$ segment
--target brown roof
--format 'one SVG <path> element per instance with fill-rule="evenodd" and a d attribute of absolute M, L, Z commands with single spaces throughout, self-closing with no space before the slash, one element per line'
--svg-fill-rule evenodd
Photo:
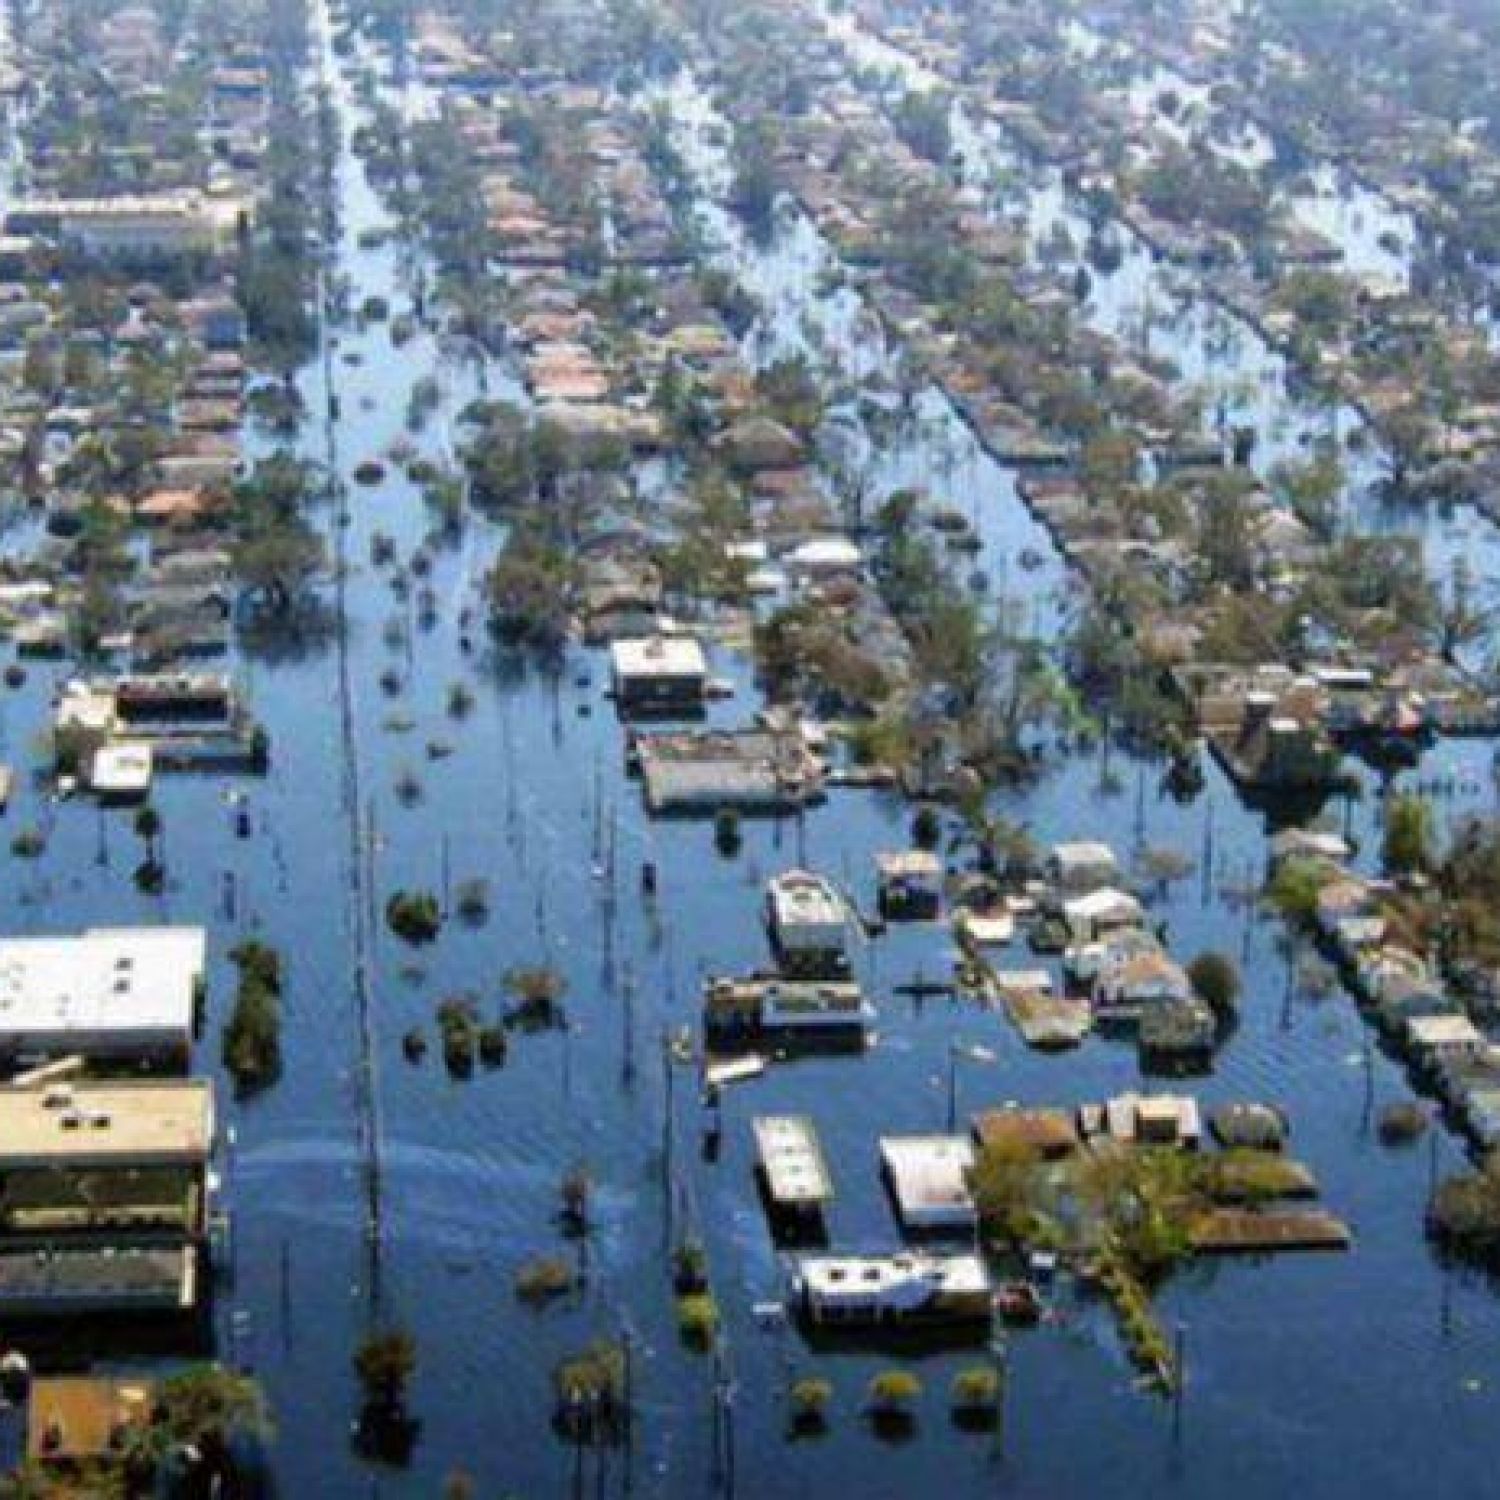
<path fill-rule="evenodd" d="M 1006 1108 L 982 1112 L 973 1118 L 972 1131 L 983 1149 L 1008 1146 L 1021 1146 L 1047 1158 L 1065 1155 L 1078 1148 L 1079 1138 L 1074 1121 L 1068 1113 L 1061 1110 Z"/>
<path fill-rule="evenodd" d="M 46 1463 L 69 1462 L 102 1456 L 111 1450 L 113 1433 L 121 1426 L 149 1419 L 156 1385 L 151 1380 L 72 1377 L 38 1378 L 31 1387 L 28 1415 L 27 1452 L 32 1459 Z"/>
<path fill-rule="evenodd" d="M 165 489 L 155 491 L 143 498 L 136 506 L 138 517 L 150 521 L 175 522 L 199 519 L 211 509 L 208 496 L 200 489 Z"/>

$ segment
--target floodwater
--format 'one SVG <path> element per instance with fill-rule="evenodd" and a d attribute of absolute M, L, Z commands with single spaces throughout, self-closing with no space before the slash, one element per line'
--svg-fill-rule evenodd
<path fill-rule="evenodd" d="M 1130 857 L 1146 845 L 1182 848 L 1199 867 L 1155 902 L 1176 954 L 1231 950 L 1248 977 L 1243 1018 L 1202 1098 L 1275 1100 L 1290 1112 L 1294 1147 L 1357 1233 L 1353 1254 L 1207 1267 L 1175 1282 L 1164 1304 L 1186 1328 L 1189 1385 L 1180 1417 L 1136 1388 L 1106 1312 L 1063 1291 L 1058 1322 L 1013 1339 L 1004 1449 L 949 1424 L 947 1381 L 981 1350 L 927 1352 L 916 1361 L 926 1389 L 910 1441 L 880 1441 L 858 1413 L 878 1352 L 813 1353 L 794 1335 L 761 1328 L 751 1309 L 778 1294 L 778 1264 L 753 1187 L 748 1123 L 755 1112 L 806 1112 L 815 1119 L 835 1174 L 834 1243 L 894 1247 L 899 1237 L 875 1170 L 879 1134 L 942 1128 L 952 1044 L 984 1044 L 996 1061 L 959 1065 L 960 1109 L 1010 1101 L 1069 1104 L 1142 1084 L 1133 1047 L 1096 1038 L 1061 1059 L 1027 1052 L 1002 1018 L 953 1001 L 900 999 L 897 985 L 947 973 L 954 955 L 944 929 L 903 927 L 859 950 L 858 967 L 881 1007 L 879 1044 L 867 1055 L 798 1060 L 728 1093 L 719 1154 L 709 1159 L 691 1071 L 664 1066 L 662 1035 L 696 1022 L 701 977 L 764 961 L 758 899 L 765 876 L 797 863 L 829 872 L 868 906 L 876 852 L 905 844 L 909 809 L 879 791 L 837 791 L 802 820 L 747 821 L 741 854 L 720 858 L 706 822 L 649 822 L 627 778 L 599 655 L 579 650 L 556 679 L 510 670 L 465 645 L 463 619 L 495 534 L 473 518 L 456 544 L 425 543 L 431 520 L 395 466 L 377 487 L 353 485 L 353 466 L 399 439 L 412 382 L 437 373 L 445 401 L 414 442 L 442 457 L 478 372 L 424 335 L 393 349 L 387 324 L 334 327 L 327 365 L 340 402 L 333 449 L 346 492 L 348 734 L 340 728 L 338 655 L 331 638 L 239 662 L 273 745 L 270 776 L 244 784 L 255 832 L 237 840 L 225 782 L 181 776 L 160 783 L 168 890 L 146 897 L 129 880 L 141 852 L 128 818 L 23 788 L 8 820 L 50 835 L 40 860 L 1 855 L 13 931 L 170 919 L 207 925 L 215 957 L 201 1065 L 217 1074 L 217 1035 L 234 991 L 226 950 L 255 931 L 288 956 L 284 1076 L 272 1090 L 236 1104 L 219 1074 L 234 1143 L 226 1168 L 236 1230 L 233 1270 L 220 1292 L 221 1352 L 264 1378 L 277 1414 L 276 1472 L 289 1497 L 433 1496 L 451 1468 L 472 1471 L 483 1495 L 599 1492 L 698 1497 L 729 1484 L 713 1455 L 712 1362 L 678 1345 L 666 1256 L 684 1225 L 703 1237 L 727 1329 L 738 1493 L 748 1496 L 1169 1493 L 1183 1495 L 1485 1493 L 1497 1462 L 1499 1304 L 1486 1288 L 1442 1273 L 1421 1239 L 1428 1152 L 1388 1153 L 1375 1143 L 1373 1117 L 1407 1088 L 1401 1068 L 1375 1050 L 1349 999 L 1289 996 L 1276 930 L 1234 896 L 1262 873 L 1265 827 L 1211 765 L 1198 801 L 1182 807 L 1159 792 L 1160 768 L 1097 752 L 1060 762 L 999 801 L 1040 839 L 1099 836 Z M 1048 630 L 1063 579 L 1054 560 L 1018 579 L 1016 550 L 1040 542 L 1005 473 L 964 443 L 941 396 L 925 393 L 921 423 L 881 455 L 883 487 L 923 477 L 976 515 L 997 594 L 1007 565 Z M 507 967 L 545 960 L 569 977 L 568 1029 L 515 1038 L 505 1067 L 451 1082 L 436 1055 L 410 1066 L 399 1043 L 447 994 L 472 991 L 492 1014 Z M 760 359 L 797 348 L 815 327 L 820 358 L 856 360 L 846 291 L 817 291 L 830 254 L 801 219 L 760 252 L 719 215 L 720 255 L 769 299 L 773 315 L 746 341 Z M 637 1355 L 638 1441 L 580 1472 L 549 1426 L 551 1365 L 593 1337 L 628 1332 Z M 351 1451 L 351 1349 L 368 1327 L 406 1325 L 420 1349 L 412 1403 L 423 1427 L 408 1470 L 369 1468 Z M 575 1253 L 556 1226 L 560 1178 L 585 1162 L 598 1183 L 584 1294 L 538 1314 L 514 1300 L 513 1271 L 537 1252 Z M 360 248 L 359 233 L 389 221 L 348 147 L 337 172 L 342 222 L 334 269 L 405 311 L 412 294 L 395 247 Z M 476 876 L 490 881 L 493 914 L 473 930 L 455 918 L 431 948 L 410 950 L 386 932 L 379 910 L 395 888 L 451 889 Z M 1494 805 L 1488 743 L 1435 750 L 1415 776 L 1438 781 L 1454 813 Z M 436 616 L 426 629 L 368 561 L 377 531 L 430 556 Z M 29 760 L 61 669 L 42 666 L 0 703 L 0 756 Z M 828 1436 L 790 1443 L 784 1435 L 787 1379 L 816 1369 L 836 1387 Z M 371 1256 L 367 1077 L 373 1079 L 381 1213 Z M 354 969 L 368 950 L 374 1068 L 367 1076 Z M 300 380 L 311 413 L 326 410 L 325 365 L 312 359 Z M 733 718 L 756 706 L 743 662 L 715 660 L 739 685 Z M 446 690 L 459 680 L 475 688 L 474 712 L 450 721 Z M 1348 811 L 1368 848 L 1374 794 Z M 661 871 L 654 900 L 639 890 L 644 860 Z M 329 451 L 317 419 L 303 439 L 315 459 Z M 409 807 L 396 790 L 407 769 L 422 789 Z M 346 79 L 337 82 L 347 128 L 356 116 Z M 1440 1139 L 1439 1166 L 1457 1164 L 1458 1146 Z"/>
<path fill-rule="evenodd" d="M 1266 478 L 1280 465 L 1306 462 L 1332 441 L 1344 471 L 1343 514 L 1352 529 L 1413 535 L 1421 541 L 1431 576 L 1447 580 L 1459 558 L 1486 578 L 1500 569 L 1500 529 L 1487 524 L 1454 527 L 1452 514 L 1430 505 L 1414 505 L 1390 499 L 1384 487 L 1391 466 L 1356 410 L 1331 394 L 1314 392 L 1297 378 L 1288 359 L 1253 323 L 1235 313 L 1213 291 L 1218 272 L 1187 268 L 1161 256 L 1125 223 L 1110 226 L 1122 253 L 1119 267 L 1103 275 L 1084 256 L 1092 227 L 1082 205 L 1065 189 L 1059 169 L 1030 160 L 997 123 L 975 117 L 961 102 L 953 113 L 954 147 L 966 186 L 980 193 L 997 182 L 1004 185 L 989 206 L 994 217 L 1021 225 L 1034 257 L 1068 286 L 1079 268 L 1088 268 L 1091 285 L 1080 315 L 1089 326 L 1115 337 L 1138 356 L 1167 361 L 1177 372 L 1183 392 L 1197 397 L 1205 434 L 1226 442 L 1237 427 L 1255 432 L 1252 467 Z M 1326 164 L 1316 164 L 1286 203 L 1296 221 L 1335 240 L 1345 251 L 1344 269 L 1406 284 L 1416 235 L 1410 217 L 1361 184 L 1341 178 Z M 846 14 L 827 12 L 826 25 L 854 63 L 919 90 L 948 87 L 941 74 Z M 1141 108 L 1167 88 L 1185 99 L 1202 97 L 1204 88 L 1154 60 L 1137 88 Z"/>

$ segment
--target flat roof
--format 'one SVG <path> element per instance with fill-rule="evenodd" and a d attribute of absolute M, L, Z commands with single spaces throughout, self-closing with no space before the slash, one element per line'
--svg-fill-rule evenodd
<path fill-rule="evenodd" d="M 211 1152 L 214 1130 L 213 1083 L 204 1079 L 149 1082 L 61 1082 L 0 1089 L 0 1171 L 32 1166 L 91 1166 L 204 1161 Z"/>
<path fill-rule="evenodd" d="M 184 1311 L 192 1307 L 197 1296 L 196 1253 L 191 1246 L 98 1247 L 0 1250 L 0 1311 L 12 1314 L 71 1314 L 86 1310 L 125 1311 L 137 1308 L 165 1311 Z"/>
<path fill-rule="evenodd" d="M 1446 1044 L 1476 1045 L 1484 1040 L 1483 1034 L 1467 1016 L 1454 1014 L 1411 1017 L 1406 1023 L 1408 1032 L 1414 1042 L 1439 1045 Z"/>
<path fill-rule="evenodd" d="M 122 743 L 101 745 L 94 753 L 89 776 L 90 785 L 97 791 L 109 793 L 133 793 L 146 791 L 151 783 L 154 766 L 153 752 L 149 744 Z"/>
<path fill-rule="evenodd" d="M 938 1213 L 973 1218 L 974 1200 L 968 1179 L 976 1158 L 971 1141 L 958 1135 L 883 1136 L 880 1141 L 880 1153 L 902 1216 L 923 1219 Z"/>
<path fill-rule="evenodd" d="M 833 1190 L 815 1130 L 810 1120 L 801 1116 L 759 1116 L 752 1122 L 758 1156 L 773 1201 L 785 1205 L 818 1205 L 833 1199 Z"/>
<path fill-rule="evenodd" d="M 1078 1131 L 1067 1111 L 1049 1108 L 1006 1107 L 982 1112 L 973 1119 L 973 1132 L 985 1149 L 1013 1144 L 1034 1150 L 1042 1154 L 1067 1154 L 1079 1145 Z"/>
<path fill-rule="evenodd" d="M 798 1270 L 805 1286 L 814 1296 L 831 1297 L 854 1295 L 862 1297 L 888 1295 L 919 1286 L 934 1294 L 983 1294 L 990 1290 L 990 1277 L 980 1256 L 969 1253 L 941 1255 L 912 1252 L 901 1252 L 889 1255 L 805 1255 L 798 1260 Z"/>
<path fill-rule="evenodd" d="M 178 213 L 192 210 L 202 206 L 202 194 L 189 190 L 170 190 L 154 193 L 121 194 L 112 196 L 40 196 L 15 200 L 10 206 L 10 213 L 22 217 L 44 214 L 94 215 L 150 213 Z"/>
<path fill-rule="evenodd" d="M 611 660 L 614 673 L 621 679 L 650 679 L 660 677 L 699 677 L 706 674 L 707 666 L 703 647 L 691 636 L 657 636 L 616 640 L 611 647 Z"/>
<path fill-rule="evenodd" d="M 935 851 L 914 848 L 897 851 L 888 851 L 877 854 L 876 859 L 877 870 L 882 876 L 890 878 L 935 878 L 942 874 L 942 862 Z"/>
<path fill-rule="evenodd" d="M 1118 862 L 1113 847 L 1102 841 L 1081 840 L 1060 842 L 1053 846 L 1051 857 L 1061 868 L 1081 865 L 1109 867 L 1116 867 Z"/>
<path fill-rule="evenodd" d="M 848 918 L 847 908 L 833 885 L 825 878 L 807 871 L 793 870 L 772 877 L 768 883 L 768 895 L 777 926 L 844 926 Z"/>
<path fill-rule="evenodd" d="M 1062 904 L 1065 915 L 1085 919 L 1116 914 L 1140 913 L 1142 909 L 1139 900 L 1129 893 L 1112 888 L 1105 887 L 1068 900 Z"/>
<path fill-rule="evenodd" d="M 197 987 L 206 967 L 206 935 L 200 927 L 92 929 L 77 935 L 18 937 L 0 940 L 0 1039 L 17 1046 L 73 1035 L 119 1037 L 168 1033 L 191 1037 Z"/>
<path fill-rule="evenodd" d="M 1137 1139 L 1145 1128 L 1171 1126 L 1179 1140 L 1195 1143 L 1201 1136 L 1201 1116 L 1196 1098 L 1189 1095 L 1144 1095 L 1128 1092 L 1106 1101 L 1102 1107 L 1103 1125 L 1109 1135 L 1118 1141 L 1131 1142 Z"/>
<path fill-rule="evenodd" d="M 151 1379 L 67 1376 L 37 1378 L 30 1387 L 27 1416 L 27 1453 L 34 1461 L 59 1462 L 100 1456 L 114 1450 L 114 1435 L 119 1427 L 149 1421 L 155 1398 L 156 1382 Z"/>

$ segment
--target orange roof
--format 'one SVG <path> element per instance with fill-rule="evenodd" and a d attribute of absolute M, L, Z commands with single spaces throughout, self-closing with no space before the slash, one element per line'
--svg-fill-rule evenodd
<path fill-rule="evenodd" d="M 156 1386 L 152 1380 L 72 1377 L 40 1378 L 32 1383 L 29 1403 L 27 1444 L 28 1456 L 43 1463 L 64 1463 L 98 1457 L 112 1451 L 114 1434 L 122 1425 L 149 1420 Z"/>
<path fill-rule="evenodd" d="M 177 520 L 196 519 L 207 513 L 211 507 L 208 496 L 200 489 L 179 489 L 175 490 L 158 490 L 143 498 L 136 506 L 136 514 L 146 520 L 171 522 Z"/>

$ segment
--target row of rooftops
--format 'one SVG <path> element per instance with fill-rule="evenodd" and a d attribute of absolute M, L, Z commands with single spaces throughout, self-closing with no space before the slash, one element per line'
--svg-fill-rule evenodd
<path fill-rule="evenodd" d="M 977 1161 L 976 1148 L 1018 1147 L 1047 1160 L 1067 1156 L 1092 1142 L 1197 1149 L 1205 1131 L 1197 1098 L 1186 1094 L 1140 1094 L 1132 1091 L 1070 1111 L 1055 1109 L 998 1108 L 979 1113 L 972 1119 L 972 1136 L 952 1134 L 892 1134 L 879 1138 L 880 1163 L 903 1225 L 912 1231 L 971 1230 L 978 1220 L 970 1178 Z M 773 1210 L 800 1214 L 819 1213 L 835 1198 L 834 1184 L 813 1120 L 803 1115 L 756 1116 L 753 1129 L 756 1156 Z"/>

